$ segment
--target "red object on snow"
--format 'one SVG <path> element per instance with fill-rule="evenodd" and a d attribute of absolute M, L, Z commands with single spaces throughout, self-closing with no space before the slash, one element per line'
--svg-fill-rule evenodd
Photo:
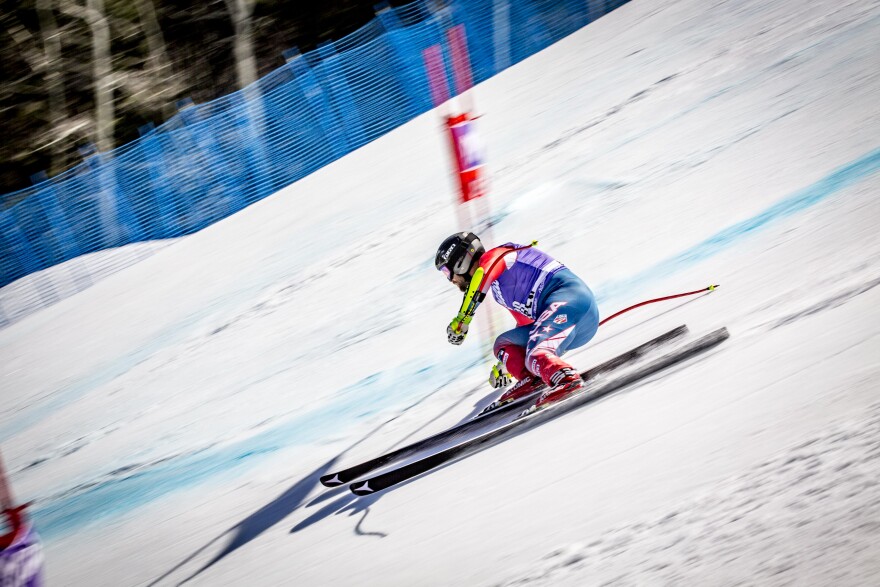
<path fill-rule="evenodd" d="M 6 518 L 7 524 L 9 531 L 5 534 L 0 535 L 0 550 L 5 550 L 13 543 L 24 528 L 22 513 L 26 506 L 25 505 L 14 507 L 12 493 L 6 476 L 5 467 L 2 458 L 0 454 L 0 510 Z"/>
<path fill-rule="evenodd" d="M 485 186 L 483 149 L 475 128 L 475 118 L 468 112 L 462 114 L 446 117 L 446 123 L 449 133 L 453 155 L 459 178 L 460 194 L 462 204 L 485 194 L 486 190 Z"/>
<path fill-rule="evenodd" d="M 0 551 L 4 550 L 11 545 L 25 528 L 23 521 L 23 512 L 27 505 L 23 505 L 13 508 L 7 509 L 3 512 L 7 519 L 9 530 L 6 534 L 0 535 Z"/>
<path fill-rule="evenodd" d="M 485 162 L 483 146 L 476 132 L 475 117 L 469 112 L 470 108 L 466 106 L 463 114 L 445 116 L 445 123 L 449 134 L 455 170 L 458 176 L 460 202 L 465 203 L 484 195 L 487 191 L 485 176 Z M 451 54 L 451 65 L 454 76 L 456 95 L 460 96 L 472 88 L 473 82 L 464 26 L 458 25 L 446 31 Z M 433 105 L 438 108 L 451 98 L 446 66 L 442 46 L 434 45 L 422 51 Z"/>

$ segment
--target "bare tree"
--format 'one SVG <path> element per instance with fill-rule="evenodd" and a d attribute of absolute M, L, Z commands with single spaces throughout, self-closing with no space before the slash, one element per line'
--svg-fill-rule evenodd
<path fill-rule="evenodd" d="M 88 24 L 92 37 L 92 51 L 96 133 L 95 143 L 100 152 L 106 152 L 112 150 L 114 146 L 115 113 L 114 94 L 115 81 L 113 75 L 110 46 L 111 41 L 110 28 L 105 11 L 104 0 L 85 0 L 85 5 L 78 4 L 75 0 L 62 0 L 60 8 L 64 13 L 83 20 Z"/>
<path fill-rule="evenodd" d="M 50 154 L 50 173 L 58 173 L 66 167 L 65 138 L 77 126 L 67 118 L 62 72 L 60 34 L 51 9 L 51 0 L 37 0 L 35 6 L 40 26 L 39 37 L 32 34 L 19 20 L 14 12 L 3 13 L 2 19 L 8 38 L 12 40 L 18 55 L 30 70 L 31 74 L 19 79 L 5 81 L 4 91 L 28 95 L 45 92 L 47 100 L 39 102 L 41 111 L 46 111 L 45 124 L 34 130 L 27 144 L 28 152 L 17 152 L 14 156 L 26 156 L 48 147 Z"/>
<path fill-rule="evenodd" d="M 226 0 L 227 5 L 234 28 L 233 50 L 239 86 L 244 102 L 244 112 L 248 120 L 245 132 L 258 169 L 256 173 L 261 176 L 268 166 L 268 160 L 264 143 L 265 125 L 266 120 L 260 85 L 257 82 L 257 66 L 253 48 L 253 13 L 255 0 Z"/>
<path fill-rule="evenodd" d="M 255 0 L 225 0 L 233 25 L 235 34 L 233 47 L 239 88 L 244 88 L 255 82 L 257 78 L 257 67 L 253 47 L 253 13 Z"/>
<path fill-rule="evenodd" d="M 51 0 L 36 0 L 36 9 L 39 21 L 43 46 L 43 70 L 49 109 L 51 164 L 50 173 L 54 175 L 64 170 L 67 166 L 66 147 L 64 143 L 65 134 L 64 129 L 67 116 L 66 101 L 62 68 L 62 58 L 61 35 L 57 25 Z"/>
<path fill-rule="evenodd" d="M 146 39 L 149 53 L 147 60 L 147 65 L 150 69 L 157 70 L 161 70 L 168 66 L 164 37 L 161 30 L 152 0 L 135 0 L 136 7 L 138 12 L 140 23 Z"/>
<path fill-rule="evenodd" d="M 167 54 L 166 44 L 156 12 L 153 0 L 135 0 L 141 28 L 147 41 L 148 54 L 146 62 L 146 68 L 150 76 L 155 82 L 152 88 L 154 94 L 153 98 L 163 101 L 167 115 L 173 114 L 173 100 L 178 93 Z"/>

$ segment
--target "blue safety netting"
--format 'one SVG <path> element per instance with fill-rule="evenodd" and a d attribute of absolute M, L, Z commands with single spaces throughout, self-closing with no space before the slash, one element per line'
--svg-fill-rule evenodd
<path fill-rule="evenodd" d="M 0 286 L 81 255 L 136 242 L 173 238 L 193 233 L 261 199 L 375 139 L 432 108 L 422 53 L 427 47 L 441 43 L 451 80 L 450 51 L 445 42 L 445 31 L 458 24 L 464 24 L 475 84 L 543 49 L 627 1 L 623 0 L 421 0 L 396 8 L 383 8 L 368 25 L 340 40 L 302 55 L 294 49 L 286 53 L 287 63 L 246 89 L 203 104 L 181 101 L 178 113 L 159 127 L 142 127 L 140 139 L 105 153 L 85 152 L 83 164 L 2 199 L 19 203 L 0 212 Z M 35 297 L 48 301 L 56 298 L 51 279 L 35 280 Z M 0 325 L 12 318 L 4 313 L 0 298 Z"/>

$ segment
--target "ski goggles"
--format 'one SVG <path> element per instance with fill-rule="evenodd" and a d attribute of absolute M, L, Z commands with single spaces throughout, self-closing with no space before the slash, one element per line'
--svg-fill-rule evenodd
<path fill-rule="evenodd" d="M 470 268 L 474 257 L 475 249 L 470 248 L 468 244 L 458 244 L 455 248 L 450 251 L 446 258 L 450 260 L 446 263 L 437 268 L 442 271 L 448 280 L 452 281 L 455 275 L 465 275 Z M 458 258 L 451 268 L 452 260 Z M 462 256 L 461 251 L 465 252 Z"/>

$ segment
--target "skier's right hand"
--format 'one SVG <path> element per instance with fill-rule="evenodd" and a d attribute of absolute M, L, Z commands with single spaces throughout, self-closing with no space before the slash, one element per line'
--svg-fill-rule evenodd
<path fill-rule="evenodd" d="M 460 315 L 453 319 L 447 328 L 448 341 L 454 345 L 461 345 L 463 342 L 468 331 L 468 322 L 464 321 L 463 317 Z"/>
<path fill-rule="evenodd" d="M 498 389 L 505 387 L 510 384 L 513 380 L 512 376 L 506 372 L 505 367 L 502 361 L 498 361 L 498 363 L 493 366 L 489 378 L 489 383 L 493 388 Z"/>

